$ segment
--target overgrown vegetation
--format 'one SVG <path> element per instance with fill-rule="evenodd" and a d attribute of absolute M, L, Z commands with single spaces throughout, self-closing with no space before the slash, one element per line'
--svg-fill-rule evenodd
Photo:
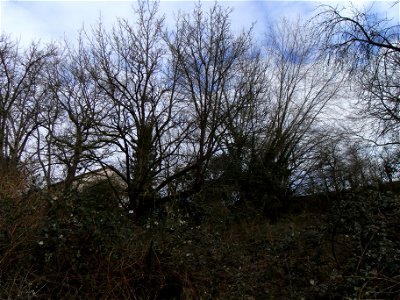
<path fill-rule="evenodd" d="M 63 46 L 33 44 L 25 50 L 4 34 L 0 40 L 0 299 L 400 299 L 400 207 L 398 131 L 399 113 L 398 75 L 399 71 L 398 24 L 390 27 L 388 21 L 356 10 L 349 18 L 336 8 L 323 6 L 320 14 L 307 23 L 283 21 L 269 28 L 262 48 L 254 42 L 251 30 L 237 34 L 231 29 L 229 11 L 216 3 L 207 11 L 198 3 L 191 14 L 180 14 L 173 30 L 167 29 L 155 3 L 140 1 L 135 11 L 136 24 L 120 19 L 111 31 L 99 24 L 90 32 L 82 32 L 76 46 L 67 43 Z M 327 123 L 338 100 L 345 101 L 351 92 L 358 102 L 347 111 L 349 127 Z M 360 131 L 355 130 L 360 123 L 359 116 L 378 123 L 363 123 Z"/>
<path fill-rule="evenodd" d="M 190 211 L 180 208 L 165 216 L 156 215 L 149 217 L 139 226 L 114 203 L 115 199 L 107 184 L 103 183 L 78 193 L 55 199 L 46 199 L 46 192 L 11 200 L 2 198 L 3 214 L 1 220 L 1 280 L 0 299 L 84 299 L 117 299 L 236 299 L 240 298 L 337 299 L 341 298 L 374 299 L 394 299 L 400 291 L 400 280 L 398 272 L 400 264 L 400 241 L 398 236 L 400 207 L 399 196 L 388 191 L 362 190 L 335 195 L 329 200 L 322 196 L 308 199 L 297 198 L 292 200 L 299 207 L 283 215 L 273 225 L 257 209 L 228 207 L 221 200 L 210 195 L 196 199 L 197 206 Z M 324 203 L 325 208 L 318 208 L 318 202 Z"/>

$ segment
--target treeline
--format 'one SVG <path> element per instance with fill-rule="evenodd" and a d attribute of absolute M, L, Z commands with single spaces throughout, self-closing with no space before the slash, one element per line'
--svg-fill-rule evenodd
<path fill-rule="evenodd" d="M 112 28 L 105 28 L 101 22 L 88 31 L 82 30 L 77 41 L 46 45 L 33 43 L 26 49 L 4 33 L 0 39 L 0 197 L 13 197 L 33 189 L 49 187 L 62 180 L 65 195 L 72 190 L 75 177 L 85 171 L 103 166 L 113 170 L 125 188 L 125 201 L 120 194 L 121 205 L 139 217 L 167 202 L 186 201 L 203 190 L 216 189 L 232 204 L 246 203 L 268 214 L 292 195 L 336 191 L 392 180 L 397 176 L 398 161 L 399 89 L 399 25 L 390 26 L 390 21 L 359 11 L 348 17 L 335 7 L 323 6 L 313 20 L 293 22 L 284 21 L 267 28 L 264 42 L 254 40 L 251 28 L 236 33 L 231 29 L 230 10 L 216 4 L 207 10 L 198 3 L 190 14 L 180 14 L 172 28 L 167 28 L 164 16 L 158 12 L 158 3 L 139 2 L 134 12 L 136 23 L 120 18 Z M 339 113 L 350 117 L 341 119 Z"/>

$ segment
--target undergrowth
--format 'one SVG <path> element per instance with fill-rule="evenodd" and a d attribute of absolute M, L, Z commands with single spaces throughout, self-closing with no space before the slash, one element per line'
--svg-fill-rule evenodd
<path fill-rule="evenodd" d="M 53 196 L 43 191 L 1 199 L 0 240 L 0 299 L 346 299 L 397 299 L 400 292 L 400 242 L 398 233 L 400 229 L 400 201 L 396 195 L 374 191 L 348 192 L 333 200 L 326 211 L 304 211 L 282 215 L 274 225 L 255 209 L 250 207 L 233 210 L 215 199 L 195 199 L 197 204 L 188 211 L 179 206 L 167 215 L 152 215 L 139 225 L 133 222 L 130 215 L 121 209 L 107 186 L 101 184 L 85 191 Z"/>

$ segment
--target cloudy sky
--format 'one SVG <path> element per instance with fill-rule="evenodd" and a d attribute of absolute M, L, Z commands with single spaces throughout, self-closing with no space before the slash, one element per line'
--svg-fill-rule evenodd
<path fill-rule="evenodd" d="M 133 18 L 132 9 L 133 1 L 60 1 L 56 0 L 38 1 L 0 0 L 0 31 L 9 34 L 15 38 L 19 38 L 24 45 L 33 40 L 40 40 L 44 42 L 59 40 L 65 38 L 73 40 L 77 32 L 82 26 L 89 27 L 98 21 L 100 14 L 104 23 L 111 25 L 118 17 L 127 18 Z M 238 30 L 244 27 L 248 28 L 255 21 L 255 33 L 260 38 L 270 22 L 283 17 L 292 18 L 308 18 L 314 14 L 317 6 L 322 3 L 334 3 L 323 0 L 318 1 L 276 1 L 261 0 L 233 1 L 218 1 L 223 5 L 229 6 L 234 9 L 231 15 L 233 27 Z M 187 11 L 193 8 L 193 1 L 161 1 L 159 10 L 167 15 L 167 21 L 171 22 L 179 11 Z M 391 8 L 393 1 L 377 1 L 372 5 L 380 14 L 388 15 L 398 22 L 400 5 Z M 370 6 L 370 2 L 358 0 L 352 0 L 353 5 L 360 6 Z M 203 5 L 213 5 L 213 1 L 205 1 Z M 348 5 L 349 2 L 340 1 L 338 5 Z"/>

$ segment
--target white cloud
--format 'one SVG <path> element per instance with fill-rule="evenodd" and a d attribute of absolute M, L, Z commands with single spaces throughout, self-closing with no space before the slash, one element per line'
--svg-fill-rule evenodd
<path fill-rule="evenodd" d="M 24 44 L 40 39 L 45 42 L 62 39 L 64 35 L 68 38 L 75 36 L 84 23 L 86 27 L 96 24 L 100 14 L 106 24 L 111 24 L 119 17 L 129 18 L 133 16 L 131 7 L 134 1 L 53 1 L 3 1 L 0 29 L 16 37 L 20 37 Z M 306 7 L 310 7 L 310 2 L 257 1 L 221 1 L 221 5 L 233 7 L 232 18 L 232 25 L 235 30 L 240 30 L 244 27 L 249 28 L 253 22 L 257 22 L 255 31 L 258 36 L 265 30 L 265 23 L 275 19 L 284 14 L 289 16 L 299 13 Z M 177 15 L 179 10 L 188 12 L 193 8 L 195 2 L 189 0 L 185 1 L 160 1 L 160 11 L 168 16 L 168 23 L 172 24 L 171 20 Z M 204 7 L 212 6 L 214 2 L 210 0 L 203 3 Z"/>
<path fill-rule="evenodd" d="M 115 21 L 117 17 L 128 17 L 131 12 L 131 2 L 125 1 L 3 1 L 2 5 L 1 30 L 17 38 L 21 38 L 22 44 L 27 44 L 31 41 L 40 39 L 44 42 L 63 39 L 65 37 L 70 38 L 74 37 L 83 25 L 88 26 L 95 25 L 101 15 L 105 23 L 111 23 Z"/>
<path fill-rule="evenodd" d="M 83 1 L 61 1 L 57 0 L 49 1 L 0 1 L 0 30 L 10 34 L 14 37 L 21 39 L 22 43 L 26 45 L 31 41 L 40 39 L 44 42 L 66 38 L 73 40 L 79 30 L 84 24 L 87 29 L 96 24 L 101 13 L 103 22 L 107 25 L 114 23 L 117 17 L 128 18 L 133 18 L 132 6 L 136 1 L 93 1 L 89 0 Z M 248 28 L 256 21 L 254 32 L 257 38 L 261 37 L 269 24 L 284 16 L 289 19 L 296 18 L 300 15 L 305 19 L 310 18 L 318 2 L 308 1 L 221 1 L 221 5 L 233 7 L 233 11 L 231 15 L 233 30 L 240 31 L 243 27 Z M 160 12 L 167 14 L 167 24 L 171 25 L 179 10 L 186 12 L 192 10 L 194 2 L 190 0 L 178 1 L 168 1 L 162 0 L 160 4 Z M 388 13 L 390 17 L 398 17 L 398 12 L 388 11 L 388 6 L 386 1 L 375 2 L 374 7 L 381 13 Z M 213 5 L 214 0 L 203 2 L 204 8 Z M 366 1 L 354 1 L 358 8 L 365 5 Z M 339 3 L 343 5 L 350 2 L 332 2 L 322 1 L 322 3 Z"/>

